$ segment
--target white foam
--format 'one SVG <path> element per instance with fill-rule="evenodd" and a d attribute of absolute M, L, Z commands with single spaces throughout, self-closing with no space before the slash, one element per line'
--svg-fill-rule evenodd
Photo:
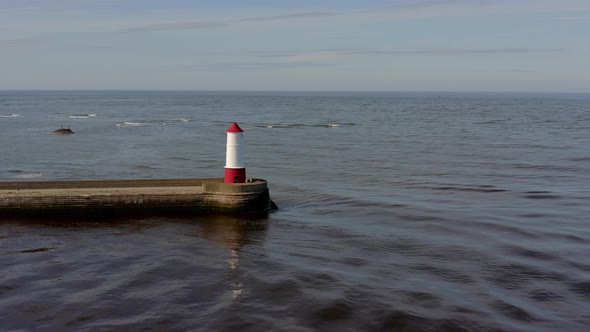
<path fill-rule="evenodd" d="M 26 173 L 28 174 L 23 174 L 15 175 L 14 178 L 27 179 L 41 177 L 44 175 L 41 173 Z"/>
<path fill-rule="evenodd" d="M 85 119 L 93 117 L 97 117 L 99 115 L 95 114 L 80 114 L 78 115 L 70 115 L 69 118 L 81 119 Z"/>
<path fill-rule="evenodd" d="M 116 124 L 117 126 L 122 127 L 132 127 L 145 126 L 145 123 L 139 122 L 122 122 L 124 123 L 120 123 Z"/>
<path fill-rule="evenodd" d="M 18 114 L 11 114 L 9 115 L 0 115 L 0 118 L 13 118 L 20 117 L 20 115 Z"/>

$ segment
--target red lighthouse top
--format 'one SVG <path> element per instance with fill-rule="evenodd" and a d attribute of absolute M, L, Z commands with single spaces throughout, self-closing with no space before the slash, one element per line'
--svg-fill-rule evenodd
<path fill-rule="evenodd" d="M 235 121 L 227 130 L 226 132 L 243 132 L 243 131 Z"/>

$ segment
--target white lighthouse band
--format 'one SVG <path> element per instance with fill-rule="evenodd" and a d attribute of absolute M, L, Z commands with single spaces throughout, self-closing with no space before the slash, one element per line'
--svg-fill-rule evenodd
<path fill-rule="evenodd" d="M 226 183 L 246 183 L 246 173 L 244 161 L 243 131 L 235 121 L 227 130 L 226 159 L 224 181 Z"/>

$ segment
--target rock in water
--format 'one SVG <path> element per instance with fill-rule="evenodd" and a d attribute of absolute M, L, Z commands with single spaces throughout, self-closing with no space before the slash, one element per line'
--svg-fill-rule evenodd
<path fill-rule="evenodd" d="M 62 128 L 53 131 L 50 133 L 65 135 L 75 134 L 74 133 L 70 128 Z"/>
<path fill-rule="evenodd" d="M 277 205 L 274 201 L 270 200 L 271 210 L 272 211 L 278 211 L 279 209 Z"/>

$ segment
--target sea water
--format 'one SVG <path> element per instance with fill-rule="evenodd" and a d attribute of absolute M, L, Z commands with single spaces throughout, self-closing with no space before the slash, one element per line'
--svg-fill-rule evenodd
<path fill-rule="evenodd" d="M 466 331 L 587 331 L 590 327 L 590 94 L 442 93 L 182 92 L 107 92 L 0 92 L 0 181 L 22 181 L 205 177 L 223 177 L 226 130 L 234 120 L 245 130 L 247 176 L 268 179 L 271 196 L 281 210 L 261 219 L 219 216 L 171 217 L 159 216 L 84 220 L 0 219 L 0 330 L 121 331 L 139 330 L 172 331 L 201 330 L 306 331 L 317 330 Z M 59 128 L 71 128 L 73 135 L 50 134 Z"/>

